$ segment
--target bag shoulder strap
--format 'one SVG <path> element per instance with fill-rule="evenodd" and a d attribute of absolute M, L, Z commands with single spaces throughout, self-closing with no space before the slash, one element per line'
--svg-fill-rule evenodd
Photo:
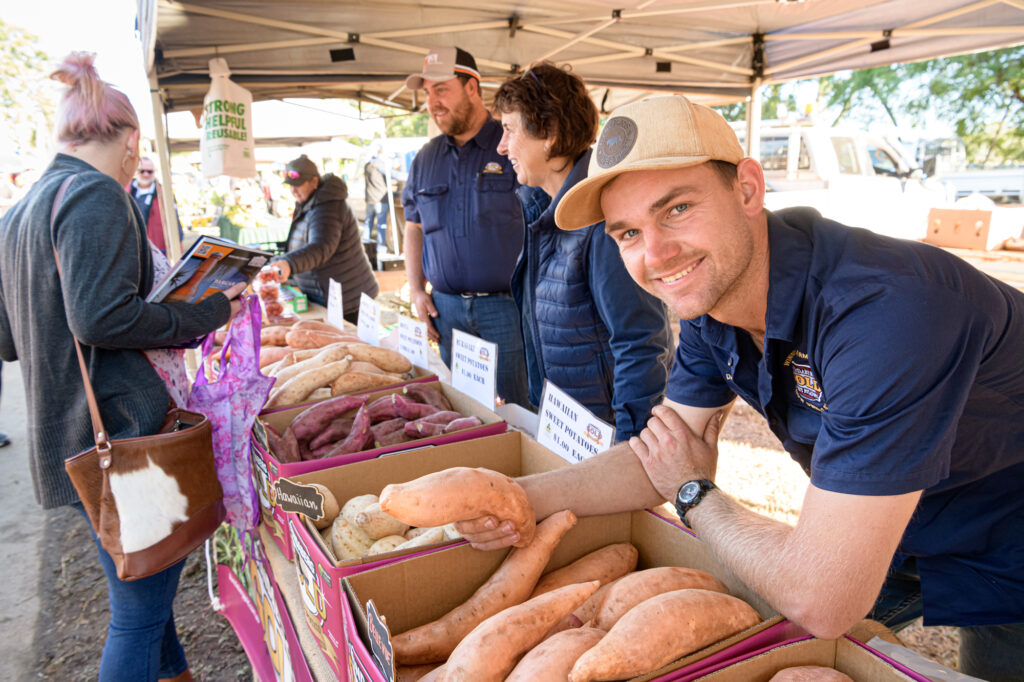
<path fill-rule="evenodd" d="M 110 443 L 104 426 L 101 419 L 97 401 L 94 392 L 87 370 L 81 346 L 77 338 L 72 334 L 74 340 L 92 423 L 100 468 L 104 469 L 109 468 L 112 462 L 112 455 Z M 50 236 L 57 269 L 58 277 L 62 275 L 54 237 L 56 215 L 63 202 L 66 193 L 72 181 L 76 178 L 78 174 L 72 174 L 62 182 L 58 190 L 51 210 L 50 223 Z"/>

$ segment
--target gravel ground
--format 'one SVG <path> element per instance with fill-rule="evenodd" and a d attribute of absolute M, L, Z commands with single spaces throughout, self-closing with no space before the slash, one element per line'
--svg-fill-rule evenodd
<path fill-rule="evenodd" d="M 791 524 L 796 522 L 808 480 L 802 469 L 785 452 L 760 415 L 746 404 L 737 404 L 726 422 L 721 436 L 717 482 L 721 488 L 758 513 Z M 958 659 L 959 633 L 955 627 L 924 627 L 919 619 L 897 634 L 904 645 L 952 669 L 956 669 Z"/>

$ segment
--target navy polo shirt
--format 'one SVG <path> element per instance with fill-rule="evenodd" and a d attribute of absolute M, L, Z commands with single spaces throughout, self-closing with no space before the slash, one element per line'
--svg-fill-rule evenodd
<path fill-rule="evenodd" d="M 498 154 L 496 150 L 502 134 L 501 124 L 490 118 L 476 135 L 460 147 L 447 135 L 436 136 L 415 156 L 402 197 L 406 220 L 421 224 L 423 233 L 422 263 L 425 276 L 435 289 L 444 293 L 481 292 L 509 292 L 511 277 L 524 240 L 524 220 L 521 206 L 515 191 L 518 186 L 514 172 L 507 158 Z"/>
<path fill-rule="evenodd" d="M 925 244 L 888 238 L 828 221 L 806 208 L 769 213 L 770 277 L 763 356 L 747 333 L 706 316 L 684 322 L 666 397 L 685 405 L 719 407 L 738 395 L 767 418 L 771 428 L 818 488 L 857 495 L 891 495 L 925 490 L 905 533 L 893 565 L 913 555 L 921 574 L 925 624 L 978 625 L 1024 622 L 1024 294 L 982 273 L 955 256 Z"/>

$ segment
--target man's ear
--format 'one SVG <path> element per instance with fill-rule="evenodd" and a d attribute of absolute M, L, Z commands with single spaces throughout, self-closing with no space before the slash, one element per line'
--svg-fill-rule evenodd
<path fill-rule="evenodd" d="M 746 214 L 751 216 L 759 214 L 763 209 L 765 189 L 764 175 L 761 165 L 754 159 L 748 157 L 741 160 L 737 165 L 737 181 L 741 195 L 741 201 Z"/>

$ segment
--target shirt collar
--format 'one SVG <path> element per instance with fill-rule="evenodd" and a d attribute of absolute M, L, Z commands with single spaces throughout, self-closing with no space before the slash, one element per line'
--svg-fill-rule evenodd
<path fill-rule="evenodd" d="M 554 220 L 554 214 L 558 204 L 565 193 L 587 177 L 590 158 L 592 150 L 588 148 L 575 161 L 572 169 L 553 200 L 549 200 L 547 194 L 540 187 L 530 187 L 528 192 L 520 195 L 525 201 L 533 203 L 541 212 L 534 221 L 527 226 L 534 231 L 547 228 L 559 229 Z"/>
<path fill-rule="evenodd" d="M 463 147 L 466 147 L 472 144 L 484 150 L 495 150 L 499 143 L 502 131 L 501 124 L 494 118 L 489 116 L 475 136 L 469 139 Z M 450 135 L 445 134 L 444 137 L 450 149 L 458 150 L 459 147 Z"/>

